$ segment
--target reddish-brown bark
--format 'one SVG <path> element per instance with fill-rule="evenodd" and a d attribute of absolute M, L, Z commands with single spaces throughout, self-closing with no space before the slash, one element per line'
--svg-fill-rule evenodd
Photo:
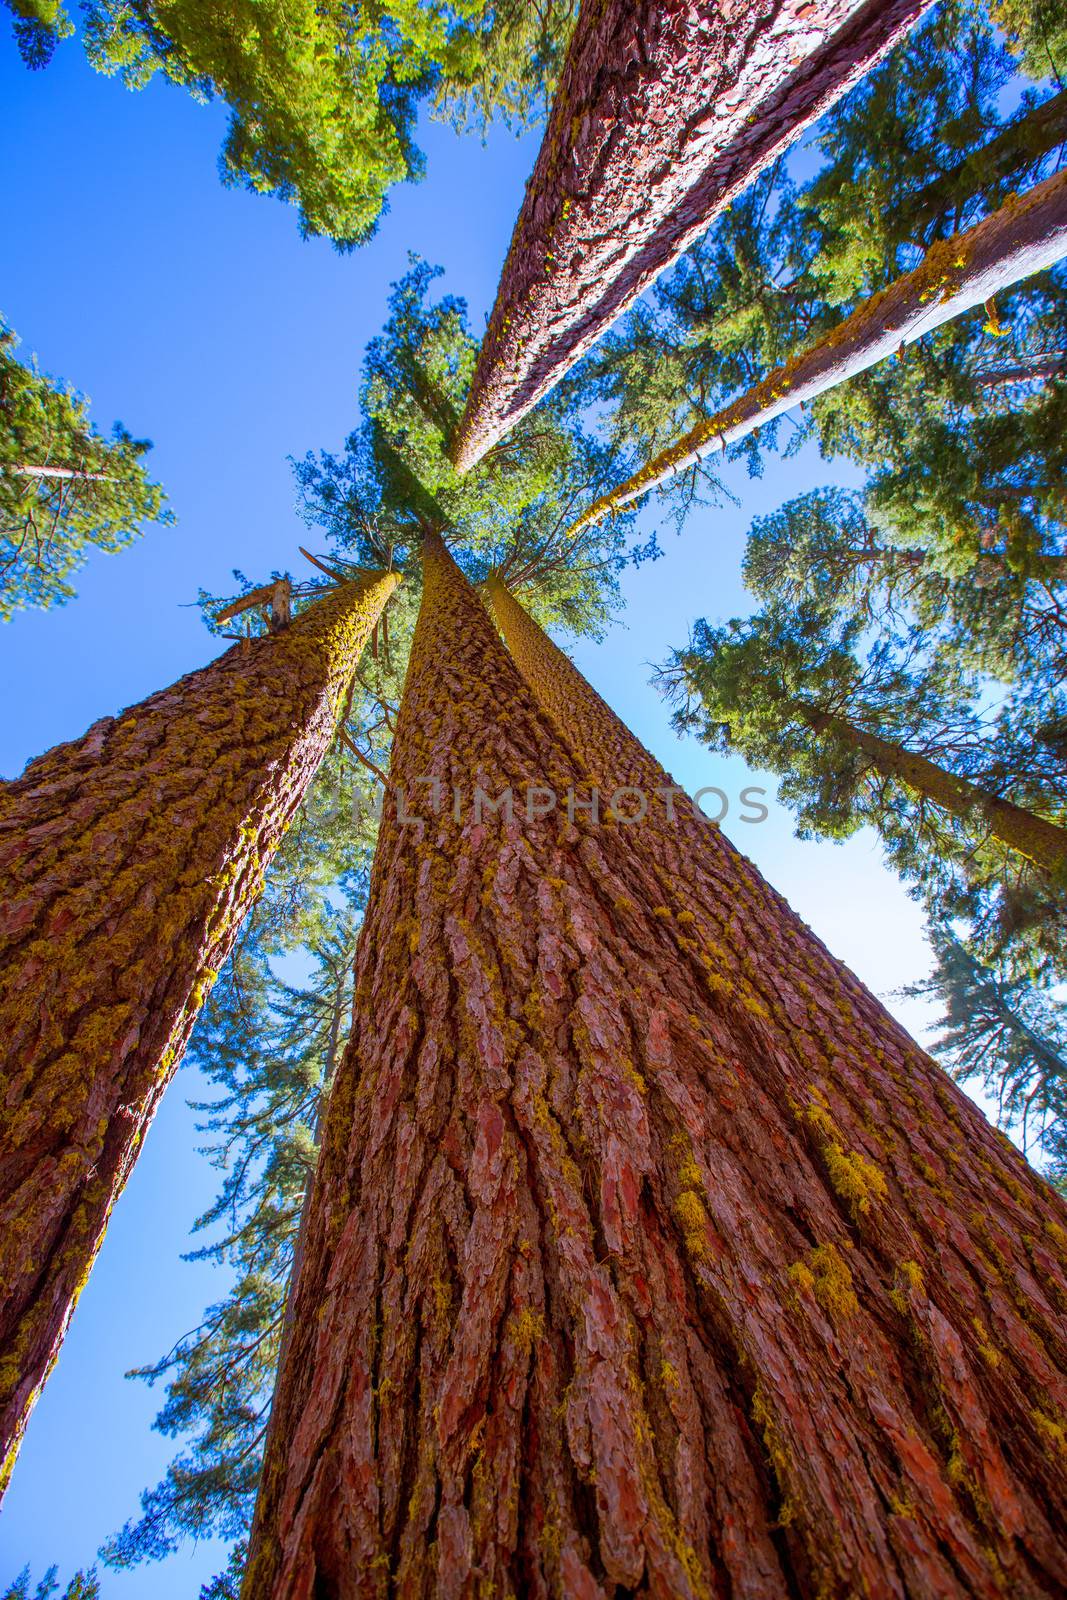
<path fill-rule="evenodd" d="M 188 1038 L 196 1013 L 262 883 L 262 873 L 333 736 L 337 713 L 365 643 L 397 579 L 395 575 L 372 574 L 320 600 L 284 632 L 234 647 L 214 663 L 32 762 L 20 779 L 0 787 L 0 1382 L 0 1455 L 7 1480 L 31 1405 L 53 1362 L 115 1202 Z"/>
<path fill-rule="evenodd" d="M 702 884 L 719 883 L 717 934 L 684 869 L 690 840 L 669 839 L 662 816 L 635 825 L 523 808 L 527 782 L 587 797 L 589 771 L 535 700 L 441 545 L 429 542 L 424 596 L 395 744 L 393 780 L 425 820 L 405 825 L 387 803 L 357 966 L 353 1033 L 328 1106 L 286 1361 L 280 1374 L 246 1585 L 247 1600 L 407 1596 L 746 1596 L 1050 1596 L 1063 1591 L 1065 1476 L 1062 1440 L 1065 1274 L 1063 1208 L 1023 1161 L 724 842 L 707 829 Z M 473 811 L 475 785 L 494 798 L 513 787 L 515 812 Z M 589 738 L 594 751 L 617 740 L 611 724 Z M 569 709 L 584 724 L 597 708 L 580 700 Z"/>
<path fill-rule="evenodd" d="M 713 219 L 877 61 L 929 7 L 923 0 L 656 0 L 592 0 L 582 6 L 542 145 L 515 230 L 474 375 L 470 398 L 451 450 L 458 470 L 467 470 L 530 409 L 648 285 L 707 229 Z"/>

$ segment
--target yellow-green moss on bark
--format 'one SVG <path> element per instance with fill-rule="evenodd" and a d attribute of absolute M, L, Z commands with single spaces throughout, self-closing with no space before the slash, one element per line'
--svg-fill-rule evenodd
<path fill-rule="evenodd" d="M 52 749 L 0 790 L 0 1406 L 0 1453 L 6 1482 L 31 1405 L 52 1363 L 120 1191 L 203 1001 L 262 882 L 262 874 L 332 738 L 340 703 L 365 644 L 397 580 L 396 575 L 371 574 L 328 594 L 281 633 L 233 647 L 220 659 L 117 717 L 97 722 L 81 739 Z"/>

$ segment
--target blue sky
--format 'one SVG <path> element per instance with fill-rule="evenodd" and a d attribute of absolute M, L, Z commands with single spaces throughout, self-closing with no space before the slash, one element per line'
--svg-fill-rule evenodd
<path fill-rule="evenodd" d="M 179 520 L 119 556 L 95 559 L 78 580 L 79 598 L 59 611 L 25 614 L 0 631 L 4 713 L 0 730 L 0 775 L 13 777 L 32 756 L 207 661 L 217 650 L 191 605 L 199 587 L 225 592 L 234 565 L 258 579 L 277 567 L 303 572 L 288 455 L 338 445 L 353 424 L 361 350 L 383 321 L 389 284 L 404 273 L 409 249 L 445 266 L 444 289 L 467 297 L 475 329 L 482 328 L 538 141 L 496 133 L 487 146 L 430 123 L 421 130 L 429 177 L 397 192 L 372 244 L 349 257 L 299 239 L 294 213 L 277 202 L 222 188 L 215 172 L 225 113 L 160 84 L 136 96 L 90 71 L 72 41 L 43 73 L 28 74 L 6 35 L 0 41 L 6 187 L 0 307 L 42 367 L 88 392 L 98 427 L 120 418 L 133 433 L 155 439 L 151 468 L 166 487 Z M 117 1212 L 57 1367 L 35 1412 L 0 1523 L 0 1593 L 23 1564 L 59 1563 L 62 1577 L 93 1560 L 99 1543 L 137 1510 L 138 1490 L 156 1481 L 175 1446 L 149 1429 L 163 1395 L 122 1378 L 126 1369 L 158 1359 L 224 1287 L 210 1266 L 180 1263 L 191 1223 L 213 1198 L 216 1176 L 201 1156 L 186 1099 L 200 1090 L 190 1069 L 177 1078 Z M 580 645 L 576 659 L 592 681 L 687 788 L 716 783 L 733 797 L 749 782 L 775 783 L 673 736 L 663 704 L 648 684 L 650 666 L 683 640 L 693 619 L 746 612 L 739 560 L 750 518 L 814 484 L 846 480 L 811 452 L 785 464 L 771 462 L 759 483 L 739 471 L 730 481 L 742 504 L 696 515 L 681 539 L 663 529 L 664 559 L 626 574 L 627 614 L 603 645 Z M 748 827 L 728 814 L 724 826 L 825 941 L 881 996 L 928 970 L 920 917 L 865 834 L 843 845 L 796 842 L 789 815 L 772 803 L 768 822 Z M 219 1548 L 200 1546 L 159 1565 L 101 1575 L 104 1600 L 191 1600 L 220 1563 Z M 889 1002 L 917 1029 L 923 1014 Z"/>

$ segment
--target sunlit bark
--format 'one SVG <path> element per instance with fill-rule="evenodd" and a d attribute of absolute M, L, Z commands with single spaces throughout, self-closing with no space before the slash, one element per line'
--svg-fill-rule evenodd
<path fill-rule="evenodd" d="M 333 736 L 338 708 L 375 622 L 398 580 L 395 575 L 371 574 L 319 601 L 284 632 L 236 646 L 210 665 L 32 762 L 20 779 L 0 786 L 0 1369 L 0 1455 L 7 1481 L 31 1405 L 50 1368 L 120 1192 L 202 1003 L 261 885 L 262 874 Z"/>
<path fill-rule="evenodd" d="M 893 355 L 925 334 L 1067 256 L 1067 170 L 1063 170 L 1022 196 L 1011 196 L 998 211 L 963 234 L 933 245 L 920 266 L 862 304 L 851 316 L 712 416 L 701 421 L 618 486 L 596 500 L 569 529 L 573 536 L 604 516 L 640 498 L 663 481 L 723 451 L 798 404 L 809 401 Z"/>
<path fill-rule="evenodd" d="M 540 153 L 527 189 L 472 382 L 470 398 L 451 450 L 461 472 L 475 463 L 549 390 L 619 315 L 781 154 L 879 60 L 928 8 L 928 0 L 774 0 L 759 6 L 750 0 L 603 0 L 582 6 Z"/>
<path fill-rule="evenodd" d="M 442 545 L 428 541 L 423 601 L 397 733 L 387 805 L 357 962 L 353 1033 L 327 1111 L 286 1360 L 280 1373 L 245 1590 L 247 1600 L 408 1596 L 708 1597 L 1053 1596 L 1064 1567 L 1064 1208 L 856 980 L 839 968 L 716 830 L 692 821 L 714 866 L 685 878 L 690 839 L 656 813 L 630 824 L 565 809 L 568 786 L 582 802 L 601 754 L 609 783 L 645 771 L 637 741 L 601 714 L 574 671 L 542 696 L 577 726 L 582 755 L 536 700 Z M 513 813 L 475 803 L 512 789 Z M 719 881 L 716 938 L 704 898 Z M 557 672 L 549 650 L 534 673 Z"/>

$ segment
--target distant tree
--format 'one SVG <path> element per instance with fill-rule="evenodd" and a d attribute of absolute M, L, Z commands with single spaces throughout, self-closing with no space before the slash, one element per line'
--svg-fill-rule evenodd
<path fill-rule="evenodd" d="M 948 660 L 927 657 L 913 637 L 869 644 L 856 621 L 836 626 L 828 615 L 812 607 L 792 613 L 781 608 L 717 628 L 699 621 L 688 649 L 677 653 L 663 681 L 684 702 L 675 719 L 715 747 L 735 749 L 754 764 L 782 774 L 781 797 L 797 807 L 801 834 L 845 837 L 870 822 L 890 841 L 900 832 L 902 801 L 913 834 L 930 830 L 931 848 L 958 855 L 990 844 L 1008 850 L 1059 885 L 1067 881 L 1067 774 L 1059 748 L 1039 771 L 1022 755 L 1018 767 L 1005 768 L 1002 746 L 973 707 L 973 687 Z"/>
<path fill-rule="evenodd" d="M 52 1565 L 31 1592 L 30 1570 L 28 1565 L 4 1592 L 0 1600 L 51 1600 L 59 1594 L 58 1566 Z M 78 1571 L 63 1590 L 62 1600 L 99 1600 L 101 1591 L 95 1568 L 85 1571 Z"/>
<path fill-rule="evenodd" d="M 744 581 L 762 602 L 793 608 L 814 604 L 890 632 L 907 617 L 930 640 L 953 653 L 968 666 L 1004 681 L 1051 688 L 1062 679 L 1067 661 L 1067 620 L 1062 605 L 1067 579 L 1067 555 L 1061 554 L 1058 525 L 1043 519 L 1038 540 L 1016 536 L 1022 525 L 1012 510 L 999 526 L 987 525 L 973 542 L 954 539 L 950 526 L 932 511 L 926 517 L 902 509 L 903 531 L 899 531 L 876 494 L 836 489 L 809 491 L 752 524 L 744 558 Z"/>
<path fill-rule="evenodd" d="M 483 0 L 419 0 L 367 7 L 350 0 L 278 0 L 270 6 L 239 0 L 205 6 L 190 0 L 87 0 L 84 43 L 92 65 L 140 89 L 159 71 L 199 99 L 222 98 L 232 111 L 221 161 L 223 180 L 297 204 L 303 234 L 328 236 L 343 248 L 363 243 L 373 232 L 392 185 L 422 176 L 423 158 L 413 140 L 420 107 L 428 101 L 456 125 L 486 125 L 498 111 L 518 127 L 542 111 L 574 20 L 577 0 L 557 0 L 536 9 L 512 0 L 500 7 Z M 9 0 L 21 53 L 31 67 L 46 64 L 58 39 L 74 31 L 60 0 Z"/>
<path fill-rule="evenodd" d="M 1025 975 L 984 963 L 946 923 L 934 921 L 928 930 L 936 961 L 932 976 L 903 989 L 905 996 L 932 999 L 943 1008 L 937 1026 L 942 1030 L 932 1048 L 959 1083 L 977 1083 L 995 1104 L 999 1125 L 1016 1134 L 1031 1160 L 1043 1158 L 1050 1175 L 1062 1189 L 1067 1185 L 1067 1038 L 1062 1005 L 1033 985 Z"/>
<path fill-rule="evenodd" d="M 154 1364 L 129 1373 L 153 1384 L 165 1379 L 168 1397 L 154 1424 L 160 1432 L 192 1441 L 172 1462 L 160 1484 L 142 1495 L 142 1515 L 106 1544 L 101 1553 L 111 1566 L 124 1567 L 171 1554 L 185 1535 L 238 1539 L 246 1534 L 261 1462 L 263 1438 L 284 1320 L 285 1302 L 304 1192 L 314 1166 L 318 1103 L 330 1080 L 337 1052 L 346 1039 L 357 917 L 331 914 L 324 904 L 320 924 L 304 948 L 313 967 L 306 983 L 286 983 L 273 973 L 264 940 L 251 931 L 220 976 L 191 1045 L 189 1059 L 201 1067 L 220 1094 L 214 1101 L 195 1103 L 211 1143 L 211 1160 L 225 1174 L 216 1202 L 196 1223 L 196 1230 L 219 1232 L 218 1239 L 192 1252 L 190 1259 L 207 1259 L 233 1272 L 232 1285 L 223 1299 L 207 1308 L 204 1321 Z"/>
<path fill-rule="evenodd" d="M 571 407 L 550 403 L 522 423 L 473 470 L 460 477 L 445 450 L 462 405 L 477 352 L 464 301 L 450 295 L 434 298 L 432 288 L 441 270 L 414 258 L 410 270 L 394 287 L 385 328 L 368 346 L 361 389 L 362 425 L 346 439 L 343 454 L 310 454 L 294 465 L 305 518 L 310 526 L 325 529 L 333 549 L 345 559 L 374 564 L 403 563 L 414 553 L 409 577 L 419 583 L 418 539 L 427 522 L 440 528 L 464 571 L 475 581 L 502 567 L 540 621 L 557 623 L 573 633 L 600 633 L 618 599 L 617 575 L 624 563 L 627 521 L 571 539 L 567 531 L 579 508 L 623 473 L 626 464 L 582 427 Z"/>
<path fill-rule="evenodd" d="M 1025 70 L 1036 79 L 1051 77 L 1062 83 L 1067 75 L 1067 15 L 1060 0 L 994 0 L 993 15 L 1019 53 Z"/>
<path fill-rule="evenodd" d="M 17 609 L 60 604 L 75 593 L 69 576 L 83 564 L 94 547 L 111 553 L 132 542 L 147 521 L 174 522 L 161 489 L 148 478 L 142 460 L 151 443 L 134 439 L 117 423 L 109 442 L 90 424 L 87 399 L 72 388 L 42 374 L 34 361 L 26 365 L 14 355 L 18 340 L 0 317 L 0 618 L 9 619 Z"/>

